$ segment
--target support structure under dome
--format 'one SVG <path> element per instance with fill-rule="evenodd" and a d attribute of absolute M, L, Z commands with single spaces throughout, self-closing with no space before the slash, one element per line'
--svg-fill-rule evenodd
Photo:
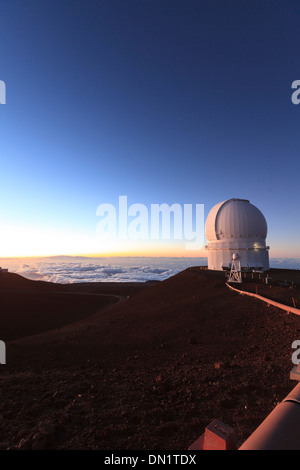
<path fill-rule="evenodd" d="M 230 272 L 228 279 L 228 282 L 241 283 L 242 283 L 242 276 L 241 271 L 240 258 L 238 254 L 236 253 L 235 252 L 232 256 L 232 260 Z"/>

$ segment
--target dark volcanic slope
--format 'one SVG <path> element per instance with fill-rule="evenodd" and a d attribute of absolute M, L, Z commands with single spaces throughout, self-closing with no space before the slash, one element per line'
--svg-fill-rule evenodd
<path fill-rule="evenodd" d="M 15 292 L 12 296 L 12 292 L 0 292 L 0 333 L 2 341 L 7 341 L 32 335 L 43 332 L 69 324 L 80 320 L 95 313 L 104 308 L 115 303 L 117 299 L 115 297 L 89 294 L 72 294 L 60 292 L 55 293 L 39 292 L 28 292 Z"/>
<path fill-rule="evenodd" d="M 61 285 L 53 283 L 41 281 L 35 281 L 27 279 L 22 276 L 15 273 L 10 272 L 6 273 L 0 272 L 0 290 L 9 290 L 13 289 L 14 291 L 18 290 L 19 291 L 29 291 L 27 290 L 36 291 L 57 291 Z"/>
<path fill-rule="evenodd" d="M 222 274 L 193 268 L 185 271 L 91 317 L 61 329 L 7 344 L 7 366 L 1 366 L 2 393 L 0 409 L 4 422 L 0 448 L 19 445 L 24 448 L 33 448 L 37 439 L 36 435 L 40 421 L 51 421 L 56 431 L 47 439 L 40 437 L 41 446 L 53 448 L 114 449 L 186 449 L 203 431 L 206 425 L 217 418 L 234 427 L 242 443 L 274 407 L 296 384 L 288 379 L 291 368 L 291 345 L 300 333 L 300 318 L 285 313 L 253 299 L 238 295 L 227 288 Z"/>
<path fill-rule="evenodd" d="M 93 314 L 123 299 L 124 293 L 128 295 L 146 288 L 146 283 L 125 283 L 122 287 L 112 283 L 94 283 L 60 284 L 29 280 L 14 273 L 0 273 L 0 339 L 6 341 L 36 334 L 76 322 Z"/>

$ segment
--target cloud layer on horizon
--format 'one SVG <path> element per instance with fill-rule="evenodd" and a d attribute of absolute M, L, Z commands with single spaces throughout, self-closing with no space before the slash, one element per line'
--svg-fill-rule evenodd
<path fill-rule="evenodd" d="M 153 260 L 145 258 L 141 260 L 136 260 L 134 264 L 126 262 L 103 263 L 103 258 L 98 262 L 93 259 L 93 262 L 89 261 L 78 262 L 66 261 L 59 261 L 53 262 L 45 261 L 41 261 L 35 264 L 22 264 L 13 271 L 29 279 L 60 283 L 91 282 L 143 282 L 151 280 L 163 280 L 171 276 L 192 265 L 197 266 L 206 264 L 206 258 L 190 259 L 157 259 Z"/>
<path fill-rule="evenodd" d="M 111 258 L 58 257 L 56 258 L 41 258 L 37 260 L 0 260 L 3 267 L 8 267 L 10 271 L 17 273 L 29 279 L 60 283 L 91 282 L 143 282 L 151 280 L 164 280 L 191 266 L 202 266 L 207 265 L 207 258 Z M 269 261 L 272 268 L 293 269 L 300 269 L 300 259 L 278 258 L 274 258 Z"/>

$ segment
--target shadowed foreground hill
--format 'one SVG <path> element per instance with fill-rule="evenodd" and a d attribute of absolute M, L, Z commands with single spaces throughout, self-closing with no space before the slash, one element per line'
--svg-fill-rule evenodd
<path fill-rule="evenodd" d="M 76 322 L 93 314 L 125 298 L 124 293 L 132 293 L 146 288 L 144 283 L 126 283 L 118 288 L 114 283 L 94 283 L 58 284 L 41 281 L 33 281 L 14 273 L 0 273 L 0 326 L 1 340 L 8 341 L 26 336 L 29 336 L 67 325 Z"/>
<path fill-rule="evenodd" d="M 85 293 L 74 293 L 64 292 L 64 286 L 51 283 L 31 281 L 12 273 L 2 273 L 0 276 L 0 330 L 1 340 L 6 342 L 15 339 L 43 332 L 69 324 L 91 315 L 108 306 L 117 302 L 118 298 L 113 296 Z"/>
<path fill-rule="evenodd" d="M 291 364 L 291 345 L 300 332 L 300 319 L 252 299 L 234 293 L 225 286 L 223 274 L 192 268 L 140 292 L 125 301 L 109 307 L 94 315 L 61 329 L 7 343 L 7 366 L 1 366 L 2 395 L 0 406 L 4 427 L 1 436 L 0 447 L 78 449 L 180 449 L 185 450 L 203 431 L 206 425 L 217 418 L 234 427 L 242 443 L 275 406 L 296 384 L 288 380 Z M 52 432 L 46 436 L 38 429 L 46 422 L 51 425 Z"/>

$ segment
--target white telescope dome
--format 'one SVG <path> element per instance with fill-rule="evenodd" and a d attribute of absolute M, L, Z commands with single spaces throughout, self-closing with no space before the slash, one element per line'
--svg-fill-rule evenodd
<path fill-rule="evenodd" d="M 205 229 L 205 233 L 207 241 L 208 259 L 208 268 L 220 270 L 230 266 L 233 254 L 238 254 L 242 266 L 246 268 L 269 270 L 268 248 L 265 242 L 267 234 L 267 225 L 265 217 L 258 208 L 245 199 L 239 199 L 235 198 L 220 202 L 213 207 L 209 213 L 206 222 Z"/>
<path fill-rule="evenodd" d="M 248 200 L 242 199 L 232 199 L 218 203 L 212 209 L 207 218 L 205 230 L 207 241 L 236 238 L 266 238 L 267 234 L 267 224 L 264 216 L 258 208 L 251 204 Z"/>

